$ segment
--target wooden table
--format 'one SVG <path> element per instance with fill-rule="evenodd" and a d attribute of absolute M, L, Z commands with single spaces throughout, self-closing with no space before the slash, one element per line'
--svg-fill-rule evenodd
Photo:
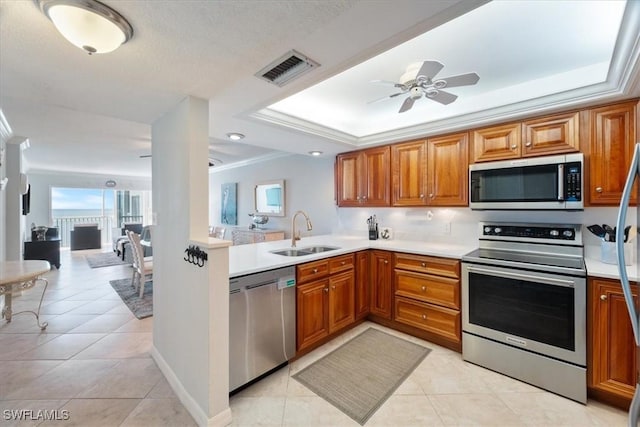
<path fill-rule="evenodd" d="M 48 326 L 47 322 L 40 323 L 39 314 L 45 292 L 48 285 L 48 281 L 40 276 L 51 269 L 49 262 L 40 260 L 27 260 L 23 261 L 0 261 L 0 296 L 4 294 L 5 300 L 5 305 L 2 311 L 2 318 L 6 318 L 7 322 L 11 322 L 13 315 L 24 313 L 31 313 L 35 315 L 38 326 L 43 330 Z M 27 310 L 16 313 L 12 313 L 12 293 L 16 291 L 21 291 L 34 287 L 37 281 L 43 281 L 44 285 L 37 312 Z"/>

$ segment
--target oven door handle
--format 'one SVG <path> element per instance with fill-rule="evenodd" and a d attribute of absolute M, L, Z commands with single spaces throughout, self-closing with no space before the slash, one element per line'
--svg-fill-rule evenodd
<path fill-rule="evenodd" d="M 475 273 L 490 275 L 507 278 L 511 278 L 519 280 L 534 281 L 540 283 L 544 283 L 559 286 L 575 288 L 575 281 L 571 280 L 560 279 L 515 273 L 511 272 L 492 270 L 468 266 L 467 269 L 470 272 L 477 272 Z"/>

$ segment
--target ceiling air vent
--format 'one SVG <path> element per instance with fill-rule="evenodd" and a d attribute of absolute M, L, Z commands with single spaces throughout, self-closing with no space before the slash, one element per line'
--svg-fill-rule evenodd
<path fill-rule="evenodd" d="M 314 68 L 321 65 L 295 50 L 291 50 L 281 57 L 271 63 L 254 75 L 281 87 L 289 82 Z"/>

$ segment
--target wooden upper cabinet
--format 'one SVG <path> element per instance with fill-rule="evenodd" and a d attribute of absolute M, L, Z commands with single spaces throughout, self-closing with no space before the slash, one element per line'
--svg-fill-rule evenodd
<path fill-rule="evenodd" d="M 473 163 L 498 160 L 515 159 L 521 157 L 521 127 L 520 123 L 512 123 L 472 131 L 472 159 Z"/>
<path fill-rule="evenodd" d="M 339 206 L 390 206 L 390 146 L 384 146 L 365 150 L 338 155 L 336 164 L 337 194 L 337 202 Z"/>
<path fill-rule="evenodd" d="M 415 141 L 406 143 L 391 145 L 392 194 L 392 206 L 422 206 L 427 204 L 427 141 Z"/>
<path fill-rule="evenodd" d="M 336 171 L 337 191 L 337 201 L 339 206 L 360 206 L 360 179 L 359 172 L 362 168 L 359 164 L 361 161 L 359 152 L 340 154 L 337 157 Z"/>
<path fill-rule="evenodd" d="M 589 189 L 585 189 L 585 193 L 589 194 L 589 204 L 594 205 L 618 205 L 620 201 L 633 155 L 633 151 L 636 140 L 636 101 L 597 108 L 590 110 L 590 138 L 589 171 L 590 175 L 588 183 Z M 636 192 L 632 191 L 631 203 L 636 203 Z"/>
<path fill-rule="evenodd" d="M 572 152 L 578 152 L 580 148 L 579 132 L 580 126 L 579 120 L 580 112 L 569 112 L 571 113 L 562 114 L 526 121 L 522 125 L 522 157 L 536 156 Z"/>
<path fill-rule="evenodd" d="M 362 182 L 363 186 L 362 190 L 363 204 L 366 206 L 390 206 L 390 146 L 384 146 L 366 150 L 362 152 L 364 160 L 365 168 L 362 175 Z"/>
<path fill-rule="evenodd" d="M 472 163 L 502 160 L 576 152 L 580 151 L 580 140 L 579 135 L 580 129 L 579 112 L 573 112 L 558 114 L 515 123 L 505 124 L 472 131 Z"/>
<path fill-rule="evenodd" d="M 468 133 L 463 133 L 428 139 L 427 144 L 428 149 L 427 158 L 427 192 L 428 206 L 468 206 Z"/>

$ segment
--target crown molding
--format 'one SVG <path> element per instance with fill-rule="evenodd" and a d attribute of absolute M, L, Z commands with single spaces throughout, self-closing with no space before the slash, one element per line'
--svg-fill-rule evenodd
<path fill-rule="evenodd" d="M 232 163 L 219 166 L 209 167 L 209 174 L 213 174 L 227 170 L 248 166 L 279 158 L 286 157 L 295 155 L 294 153 L 282 152 L 274 152 L 276 153 L 271 153 Z"/>

